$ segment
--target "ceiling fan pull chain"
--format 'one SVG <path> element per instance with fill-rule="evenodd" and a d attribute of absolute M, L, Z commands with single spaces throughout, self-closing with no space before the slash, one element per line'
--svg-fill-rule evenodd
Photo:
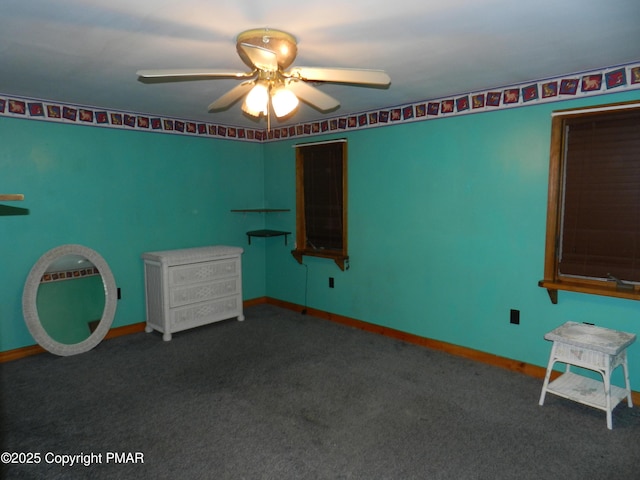
<path fill-rule="evenodd" d="M 270 130 L 271 118 L 271 88 L 269 88 L 269 100 L 267 103 L 267 133 L 269 133 L 271 129 Z"/>

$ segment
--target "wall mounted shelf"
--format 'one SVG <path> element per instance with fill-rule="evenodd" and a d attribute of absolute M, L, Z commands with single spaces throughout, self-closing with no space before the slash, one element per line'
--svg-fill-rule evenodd
<path fill-rule="evenodd" d="M 249 246 L 251 243 L 251 237 L 265 237 L 284 236 L 284 242 L 287 246 L 287 236 L 292 233 L 290 232 L 276 230 L 264 229 L 260 230 L 256 230 L 247 232 L 248 242 Z"/>
<path fill-rule="evenodd" d="M 278 230 L 264 229 L 257 230 L 249 231 L 246 233 L 248 238 L 248 243 L 250 246 L 252 237 L 262 237 L 262 238 L 278 236 L 284 236 L 284 242 L 287 246 L 288 235 L 292 234 L 290 232 Z M 262 208 L 257 209 L 232 209 L 231 212 L 238 213 L 262 213 L 285 212 L 289 212 L 291 209 L 280 209 Z"/>
<path fill-rule="evenodd" d="M 24 195 L 22 194 L 0 194 L 0 201 L 20 201 L 24 200 Z"/>
<path fill-rule="evenodd" d="M 24 194 L 0 194 L 0 216 L 29 215 L 29 210 L 25 208 L 7 205 L 4 204 L 4 202 L 15 201 L 20 201 L 24 200 Z"/>

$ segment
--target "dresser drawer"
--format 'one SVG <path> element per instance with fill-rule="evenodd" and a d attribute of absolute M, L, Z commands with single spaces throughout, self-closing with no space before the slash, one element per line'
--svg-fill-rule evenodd
<path fill-rule="evenodd" d="M 240 281 L 239 277 L 233 277 L 228 279 L 212 282 L 171 288 L 169 297 L 170 307 L 175 307 L 214 299 L 237 294 L 240 292 Z"/>
<path fill-rule="evenodd" d="M 235 316 L 241 315 L 241 299 L 236 296 L 180 307 L 170 310 L 170 330 L 174 332 L 191 328 L 207 324 Z"/>
<path fill-rule="evenodd" d="M 223 260 L 197 263 L 170 267 L 168 272 L 169 278 L 169 286 L 172 287 L 202 282 L 239 275 L 240 261 L 236 258 Z"/>
<path fill-rule="evenodd" d="M 556 347 L 555 355 L 558 361 L 575 365 L 587 365 L 602 368 L 606 367 L 606 361 L 609 356 L 601 352 L 574 345 L 557 342 Z"/>

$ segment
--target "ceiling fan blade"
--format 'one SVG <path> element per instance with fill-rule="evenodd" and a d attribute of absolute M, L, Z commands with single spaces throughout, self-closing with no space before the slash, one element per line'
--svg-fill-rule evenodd
<path fill-rule="evenodd" d="M 139 70 L 135 74 L 144 79 L 154 79 L 159 80 L 166 79 L 166 81 L 203 79 L 220 78 L 246 78 L 254 76 L 256 72 L 236 72 L 220 69 L 162 69 L 158 70 Z"/>
<path fill-rule="evenodd" d="M 240 84 L 233 88 L 213 102 L 208 107 L 208 112 L 213 112 L 223 110 L 229 107 L 250 91 L 254 85 L 254 81 L 248 81 Z"/>
<path fill-rule="evenodd" d="M 272 72 L 278 70 L 278 65 L 276 53 L 265 48 L 245 43 L 241 43 L 240 46 L 243 52 L 249 59 L 252 64 L 258 69 Z"/>
<path fill-rule="evenodd" d="M 286 84 L 286 88 L 294 93 L 299 99 L 324 112 L 336 109 L 340 105 L 339 101 L 314 87 L 300 80 L 291 79 Z"/>
<path fill-rule="evenodd" d="M 294 67 L 289 71 L 289 75 L 309 81 L 316 81 L 353 84 L 359 84 L 385 87 L 389 85 L 391 80 L 387 73 L 382 70 L 352 69 L 340 68 L 302 67 Z"/>

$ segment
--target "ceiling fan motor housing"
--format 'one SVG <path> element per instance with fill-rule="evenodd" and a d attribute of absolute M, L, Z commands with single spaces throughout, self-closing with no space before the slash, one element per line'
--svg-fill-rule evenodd
<path fill-rule="evenodd" d="M 261 29 L 253 29 L 242 32 L 237 36 L 236 43 L 237 52 L 244 63 L 254 69 L 254 65 L 245 53 L 241 45 L 243 43 L 270 50 L 276 54 L 277 62 L 280 69 L 286 69 L 292 64 L 296 57 L 297 53 L 297 41 L 295 37 L 289 33 L 277 30 L 263 28 Z"/>

